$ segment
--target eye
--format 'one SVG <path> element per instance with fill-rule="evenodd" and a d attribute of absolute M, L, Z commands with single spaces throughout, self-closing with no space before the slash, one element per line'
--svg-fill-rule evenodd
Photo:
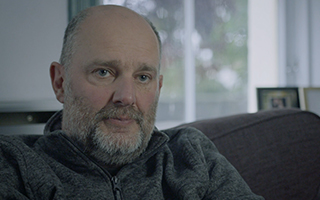
<path fill-rule="evenodd" d="M 138 77 L 141 82 L 146 82 L 151 79 L 146 75 L 141 75 Z"/>
<path fill-rule="evenodd" d="M 101 77 L 106 77 L 110 76 L 110 72 L 108 70 L 104 69 L 100 69 L 95 72 Z"/>

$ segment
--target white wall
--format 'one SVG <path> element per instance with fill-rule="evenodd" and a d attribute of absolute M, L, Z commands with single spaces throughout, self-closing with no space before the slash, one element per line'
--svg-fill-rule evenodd
<path fill-rule="evenodd" d="M 31 100 L 56 102 L 49 78 L 49 66 L 52 61 L 58 61 L 60 55 L 64 30 L 67 24 L 67 1 L 37 0 L 0 0 L 0 28 L 1 26 L 0 36 L 0 103 L 11 101 L 31 101 Z"/>
<path fill-rule="evenodd" d="M 279 78 L 278 73 L 278 15 L 277 11 L 278 7 L 278 0 L 249 0 L 248 3 L 248 112 L 255 112 L 257 109 L 256 87 L 277 87 Z"/>

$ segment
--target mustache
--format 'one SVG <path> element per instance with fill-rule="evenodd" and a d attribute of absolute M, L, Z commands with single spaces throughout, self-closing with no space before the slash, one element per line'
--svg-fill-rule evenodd
<path fill-rule="evenodd" d="M 142 125 L 143 123 L 144 118 L 143 117 L 143 113 L 132 106 L 117 106 L 113 104 L 103 107 L 95 116 L 95 121 L 97 122 L 108 119 L 120 119 L 122 118 L 131 119 L 135 120 L 137 124 Z"/>

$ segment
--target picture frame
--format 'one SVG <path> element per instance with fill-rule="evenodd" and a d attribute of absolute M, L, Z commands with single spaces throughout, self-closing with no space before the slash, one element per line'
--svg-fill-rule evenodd
<path fill-rule="evenodd" d="M 257 88 L 257 90 L 258 110 L 265 110 L 279 108 L 300 108 L 300 103 L 299 88 L 297 87 L 275 87 L 273 88 L 269 87 L 271 88 Z"/>
<path fill-rule="evenodd" d="M 320 115 L 320 88 L 318 87 L 307 87 L 305 88 L 301 88 L 301 101 L 303 104 L 303 109 L 306 110 L 311 111 L 319 115 Z"/>

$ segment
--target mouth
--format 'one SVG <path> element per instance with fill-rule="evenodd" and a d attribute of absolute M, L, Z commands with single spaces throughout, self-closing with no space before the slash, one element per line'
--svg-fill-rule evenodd
<path fill-rule="evenodd" d="M 105 124 L 106 123 L 110 123 L 114 125 L 122 126 L 126 126 L 131 124 L 135 122 L 135 120 L 129 117 L 124 116 L 122 117 L 108 118 L 104 119 Z"/>

